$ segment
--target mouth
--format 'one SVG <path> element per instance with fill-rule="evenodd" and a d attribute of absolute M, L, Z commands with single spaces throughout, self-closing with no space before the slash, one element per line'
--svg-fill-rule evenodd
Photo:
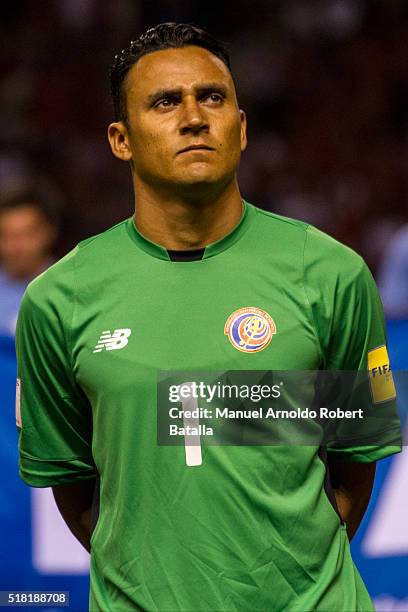
<path fill-rule="evenodd" d="M 182 150 L 178 151 L 178 154 L 184 153 L 189 151 L 193 151 L 197 150 L 198 151 L 203 150 L 214 151 L 215 149 L 211 147 L 204 144 L 196 144 L 183 148 Z"/>

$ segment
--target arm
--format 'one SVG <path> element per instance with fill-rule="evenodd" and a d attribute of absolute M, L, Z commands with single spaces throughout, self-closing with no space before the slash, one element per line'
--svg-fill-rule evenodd
<path fill-rule="evenodd" d="M 92 454 L 92 408 L 86 394 L 76 382 L 72 369 L 71 356 L 71 346 L 66 343 L 72 332 L 65 317 L 70 321 L 73 299 L 62 296 L 60 284 L 71 277 L 62 259 L 58 264 L 32 282 L 26 292 L 21 305 L 17 327 L 16 346 L 18 360 L 19 394 L 16 408 L 20 407 L 19 430 L 19 459 L 20 475 L 28 485 L 36 487 L 55 486 L 54 493 L 58 508 L 71 531 L 88 550 L 90 538 L 90 512 L 95 481 L 96 469 Z M 72 296 L 72 290 L 64 286 L 63 294 Z M 62 485 L 72 481 L 72 485 Z"/>
<path fill-rule="evenodd" d="M 347 531 L 350 541 L 358 528 L 362 520 L 369 502 L 374 481 L 376 465 L 375 462 L 367 463 L 362 463 L 341 461 L 331 458 L 329 453 L 328 460 L 331 482 L 333 487 L 340 516 L 347 526 Z"/>
<path fill-rule="evenodd" d="M 52 487 L 55 500 L 58 508 L 65 522 L 73 534 L 89 553 L 90 551 L 91 526 L 92 505 L 95 487 L 95 479 L 86 479 L 74 484 L 70 484 L 60 485 Z"/>

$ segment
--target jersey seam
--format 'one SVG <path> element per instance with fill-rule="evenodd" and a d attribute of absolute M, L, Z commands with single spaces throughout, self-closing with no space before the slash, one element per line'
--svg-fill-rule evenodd
<path fill-rule="evenodd" d="M 55 457 L 43 459 L 33 456 L 25 451 L 20 449 L 19 454 L 26 459 L 33 462 L 45 463 L 60 462 L 67 462 L 75 460 L 88 460 L 90 456 L 80 455 L 71 456 L 64 458 L 57 458 Z"/>
<path fill-rule="evenodd" d="M 352 278 L 349 278 L 350 285 L 357 284 L 358 280 L 361 276 L 366 266 L 364 259 L 357 253 L 355 254 L 360 265 L 355 274 Z M 333 360 L 335 359 L 332 348 L 331 342 L 328 346 L 328 359 L 326 365 L 326 369 L 332 369 Z M 333 327 L 333 321 L 337 309 L 338 297 L 338 291 L 336 290 L 334 297 L 334 303 L 332 313 L 331 327 Z M 353 332 L 355 332 L 355 320 L 353 326 Z M 365 355 L 365 360 L 367 363 L 367 355 Z M 360 371 L 365 371 L 363 370 L 357 370 Z"/>
<path fill-rule="evenodd" d="M 262 214 L 267 217 L 291 225 L 302 228 L 306 229 L 311 225 L 302 221 L 274 213 L 265 210 L 256 206 L 253 207 L 256 208 L 257 212 Z"/>
<path fill-rule="evenodd" d="M 90 245 L 96 240 L 105 236 L 106 234 L 111 232 L 122 225 L 126 224 L 130 218 L 129 216 L 128 218 L 127 218 L 102 232 L 91 237 L 81 242 L 76 246 L 78 246 L 78 250 L 80 250 L 84 249 Z"/>
<path fill-rule="evenodd" d="M 394 426 L 384 429 L 378 432 L 376 432 L 375 436 L 380 436 L 384 434 L 396 432 L 399 434 L 399 439 L 401 440 L 400 428 L 398 425 L 394 425 Z M 370 439 L 374 436 L 370 435 L 371 436 L 360 436 L 357 438 L 347 438 L 340 440 L 335 441 L 338 442 L 345 442 L 343 443 L 354 442 L 365 441 Z M 339 446 L 340 447 L 332 446 L 327 446 L 327 449 L 332 448 L 336 450 L 344 448 L 345 447 Z M 379 447 L 379 443 L 367 444 L 370 446 Z M 385 446 L 389 445 L 388 441 Z"/>
<path fill-rule="evenodd" d="M 390 443 L 382 446 L 376 445 L 368 445 L 370 448 L 362 447 L 361 451 L 358 446 L 350 452 L 344 452 L 340 449 L 336 448 L 328 448 L 327 450 L 328 454 L 337 455 L 339 460 L 349 463 L 354 461 L 358 463 L 368 463 L 378 461 L 382 459 L 401 452 L 401 446 L 399 443 L 398 445 Z M 393 450 L 398 449 L 400 450 Z"/>
<path fill-rule="evenodd" d="M 57 476 L 53 477 L 48 474 L 40 474 L 33 476 L 26 472 L 25 468 L 19 470 L 20 476 L 24 482 L 30 486 L 42 488 L 57 486 L 61 484 L 75 483 L 79 480 L 93 480 L 97 477 L 95 474 L 75 473 L 76 474 L 67 473 L 63 473 Z M 41 483 L 40 485 L 36 483 Z"/>
<path fill-rule="evenodd" d="M 318 328 L 317 323 L 315 319 L 309 298 L 306 288 L 305 271 L 305 264 L 306 248 L 308 235 L 308 231 L 311 226 L 307 225 L 305 229 L 305 236 L 303 248 L 302 259 L 302 286 L 304 293 L 307 307 L 310 313 L 310 316 L 315 339 L 318 347 L 321 361 L 324 365 L 324 355 L 320 340 L 318 333 Z"/>

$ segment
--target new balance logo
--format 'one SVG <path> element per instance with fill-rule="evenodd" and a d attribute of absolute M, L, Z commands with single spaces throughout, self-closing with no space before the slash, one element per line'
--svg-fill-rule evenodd
<path fill-rule="evenodd" d="M 123 349 L 128 343 L 128 339 L 131 334 L 131 329 L 127 328 L 121 329 L 115 329 L 112 335 L 110 331 L 111 330 L 103 331 L 92 353 L 97 353 L 102 351 L 103 349 L 110 350 Z"/>

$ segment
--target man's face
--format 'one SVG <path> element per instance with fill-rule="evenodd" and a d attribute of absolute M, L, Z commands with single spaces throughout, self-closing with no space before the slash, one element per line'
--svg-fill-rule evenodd
<path fill-rule="evenodd" d="M 182 188 L 226 184 L 232 180 L 238 167 L 241 153 L 246 146 L 245 115 L 239 110 L 233 81 L 229 70 L 219 58 L 201 47 L 189 46 L 183 48 L 160 50 L 144 56 L 131 68 L 124 82 L 127 108 L 127 126 L 123 126 L 123 145 L 127 147 L 125 159 L 131 160 L 136 177 L 146 183 L 157 187 L 173 185 Z"/>
<path fill-rule="evenodd" d="M 9 210 L 4 210 L 0 215 L 0 263 L 11 277 L 18 279 L 29 278 L 32 274 L 37 272 L 39 266 L 44 263 L 49 255 L 49 249 L 55 238 L 55 230 L 36 207 L 28 203 Z"/>

